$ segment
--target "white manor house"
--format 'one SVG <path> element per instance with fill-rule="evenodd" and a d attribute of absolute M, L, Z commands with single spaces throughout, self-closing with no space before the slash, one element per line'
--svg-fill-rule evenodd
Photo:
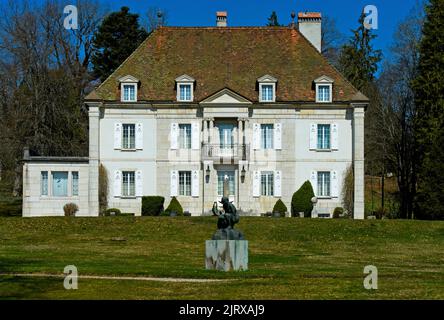
<path fill-rule="evenodd" d="M 286 27 L 227 27 L 227 12 L 217 12 L 217 27 L 159 27 L 97 88 L 86 97 L 86 105 L 89 111 L 89 158 L 64 158 L 25 155 L 23 171 L 23 216 L 64 216 L 63 205 L 75 202 L 79 208 L 76 216 L 99 216 L 99 166 L 103 165 L 108 175 L 108 207 L 140 216 L 142 196 L 157 195 L 165 197 L 165 207 L 175 195 L 183 207 L 194 216 L 208 214 L 214 202 L 221 199 L 224 178 L 228 176 L 231 201 L 245 214 L 256 215 L 271 211 L 278 198 L 283 200 L 290 212 L 292 194 L 309 179 L 318 198 L 317 211 L 325 215 L 332 214 L 335 207 L 342 206 L 341 192 L 346 170 L 351 165 L 354 170 L 354 218 L 364 219 L 364 113 L 369 101 L 344 78 L 321 54 L 321 15 L 317 13 L 299 13 L 297 23 Z"/>

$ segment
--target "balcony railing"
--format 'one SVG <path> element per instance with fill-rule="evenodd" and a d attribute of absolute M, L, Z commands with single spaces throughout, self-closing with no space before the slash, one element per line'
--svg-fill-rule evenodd
<path fill-rule="evenodd" d="M 216 162 L 225 163 L 234 163 L 242 160 L 244 161 L 249 160 L 249 144 L 234 144 L 230 145 L 212 144 L 204 144 L 202 150 L 202 160 L 211 160 Z"/>

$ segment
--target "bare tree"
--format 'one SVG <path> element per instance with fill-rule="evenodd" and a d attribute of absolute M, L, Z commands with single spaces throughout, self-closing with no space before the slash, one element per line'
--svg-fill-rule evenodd
<path fill-rule="evenodd" d="M 421 30 L 424 18 L 422 4 L 418 3 L 411 13 L 399 26 L 394 38 L 394 44 L 391 49 L 392 58 L 385 63 L 383 72 L 378 82 L 381 95 L 378 112 L 381 117 L 381 121 L 375 122 L 373 137 L 376 141 L 375 148 L 382 150 L 384 157 L 384 166 L 396 174 L 399 191 L 399 199 L 400 203 L 399 214 L 401 218 L 413 218 L 413 200 L 416 194 L 416 174 L 415 169 L 416 155 L 415 151 L 416 147 L 413 135 L 413 122 L 416 116 L 416 109 L 413 92 L 411 88 L 411 82 L 416 75 L 419 58 L 419 44 L 421 36 Z"/>
<path fill-rule="evenodd" d="M 322 54 L 328 59 L 330 63 L 337 67 L 338 60 L 341 46 L 345 42 L 345 38 L 343 34 L 339 30 L 336 25 L 336 22 L 334 18 L 325 15 L 322 17 L 321 40 Z"/>
<path fill-rule="evenodd" d="M 160 8 L 154 7 L 149 7 L 147 11 L 146 16 L 142 23 L 147 32 L 151 32 L 158 28 L 159 26 L 163 26 L 167 25 L 167 21 L 168 15 L 166 11 Z"/>
<path fill-rule="evenodd" d="M 93 0 L 78 1 L 79 23 L 79 30 L 66 30 L 63 26 L 63 5 L 61 1 L 47 0 L 41 4 L 29 1 L 15 2 L 10 0 L 8 4 L 1 7 L 2 17 L 0 24 L 0 104 L 1 108 L 0 129 L 0 141 L 6 146 L 0 156 L 5 171 L 13 172 L 14 195 L 21 192 L 21 160 L 23 147 L 27 146 L 39 153 L 47 155 L 85 155 L 87 151 L 87 114 L 81 110 L 84 94 L 84 89 L 90 80 L 88 69 L 90 62 L 91 39 L 100 19 L 97 3 Z"/>

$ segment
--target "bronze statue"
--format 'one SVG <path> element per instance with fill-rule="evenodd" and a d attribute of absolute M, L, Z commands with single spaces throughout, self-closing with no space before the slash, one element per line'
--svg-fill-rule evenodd
<path fill-rule="evenodd" d="M 243 234 L 238 230 L 234 229 L 234 225 L 239 222 L 239 216 L 236 209 L 234 205 L 230 202 L 228 197 L 222 197 L 221 202 L 223 206 L 223 212 L 218 210 L 216 201 L 214 204 L 212 211 L 214 215 L 217 215 L 218 217 L 217 225 L 218 229 L 211 239 L 215 240 L 244 240 Z"/>

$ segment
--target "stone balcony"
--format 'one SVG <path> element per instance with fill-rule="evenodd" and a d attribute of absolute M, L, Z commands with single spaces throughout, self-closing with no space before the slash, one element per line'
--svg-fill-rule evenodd
<path fill-rule="evenodd" d="M 248 161 L 250 153 L 249 144 L 234 144 L 230 145 L 210 144 L 203 144 L 202 151 L 202 161 L 212 161 L 217 164 L 236 164 L 240 161 Z"/>

